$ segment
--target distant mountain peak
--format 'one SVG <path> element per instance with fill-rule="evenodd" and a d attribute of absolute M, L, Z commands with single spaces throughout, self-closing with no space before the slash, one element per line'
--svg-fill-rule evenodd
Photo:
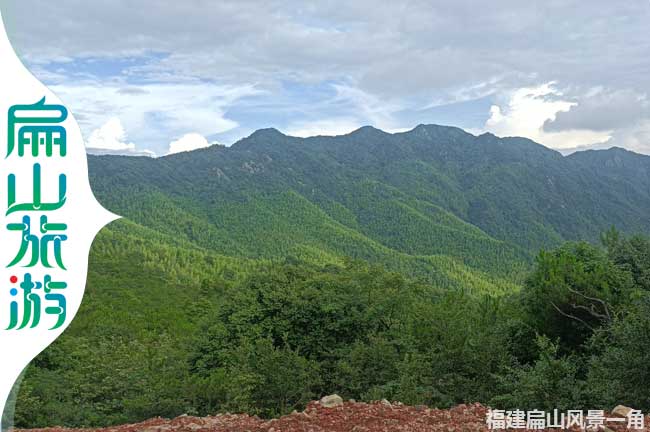
<path fill-rule="evenodd" d="M 420 124 L 411 130 L 405 133 L 419 137 L 429 139 L 442 136 L 440 135 L 450 135 L 450 134 L 462 136 L 474 136 L 460 128 L 452 126 L 433 124 Z"/>
<path fill-rule="evenodd" d="M 484 137 L 487 138 L 498 139 L 498 137 L 492 133 L 490 132 L 485 132 L 479 135 L 478 134 L 478 138 Z"/>
<path fill-rule="evenodd" d="M 347 136 L 360 138 L 363 139 L 367 139 L 378 138 L 387 136 L 392 135 L 384 131 L 373 126 L 367 125 L 359 128 L 347 134 Z"/>
<path fill-rule="evenodd" d="M 254 147 L 261 148 L 267 148 L 268 146 L 272 146 L 279 141 L 282 141 L 289 137 L 278 130 L 274 128 L 263 128 L 255 131 L 247 137 L 241 139 L 233 144 L 232 148 L 241 148 L 250 149 Z"/>
<path fill-rule="evenodd" d="M 608 149 L 605 149 L 605 151 L 607 151 L 615 153 L 619 153 L 630 154 L 639 155 L 639 154 L 633 151 L 621 147 L 615 146 L 613 146 Z"/>
<path fill-rule="evenodd" d="M 602 149 L 598 148 L 587 149 L 574 152 L 567 156 L 570 158 L 585 157 L 589 155 L 600 157 L 604 158 L 617 155 L 624 155 L 631 158 L 637 157 L 641 159 L 646 159 L 650 156 L 635 152 L 631 150 L 616 146 L 611 147 Z"/>
<path fill-rule="evenodd" d="M 284 137 L 288 136 L 278 130 L 272 127 L 268 128 L 265 128 L 259 129 L 252 133 L 248 138 L 267 138 Z"/>
<path fill-rule="evenodd" d="M 650 156 L 641 154 L 619 147 L 614 146 L 607 149 L 592 149 L 575 152 L 566 157 L 570 160 L 577 161 L 592 166 L 597 166 L 601 172 L 603 168 L 610 169 L 615 168 L 621 170 L 626 170 L 629 172 L 636 172 L 638 176 L 638 170 L 650 174 Z"/>

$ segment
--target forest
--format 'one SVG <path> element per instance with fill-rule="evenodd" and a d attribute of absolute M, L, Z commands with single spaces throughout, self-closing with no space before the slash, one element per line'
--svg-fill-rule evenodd
<path fill-rule="evenodd" d="M 520 291 L 505 295 L 480 294 L 440 288 L 361 261 L 350 260 L 340 265 L 319 266 L 290 259 L 251 266 L 185 250 L 133 242 L 112 231 L 103 233 L 93 250 L 90 292 L 71 328 L 29 368 L 18 395 L 16 418 L 18 426 L 31 427 L 51 425 L 92 426 L 133 422 L 158 415 L 172 417 L 185 413 L 205 415 L 221 412 L 247 412 L 270 418 L 302 408 L 309 400 L 334 392 L 358 400 L 397 400 L 408 404 L 447 407 L 463 402 L 478 401 L 501 408 L 573 409 L 614 406 L 619 403 L 650 410 L 647 343 L 650 329 L 650 238 L 643 236 L 625 237 L 613 229 L 603 234 L 602 245 L 571 241 L 553 250 L 540 252 Z M 183 265 L 192 267 L 199 260 L 210 277 L 198 280 L 184 274 Z M 133 295 L 132 286 L 151 287 Z"/>
<path fill-rule="evenodd" d="M 102 204 L 125 218 L 102 230 L 92 246 L 85 298 L 80 311 L 64 334 L 29 365 L 17 393 L 15 420 L 18 427 L 65 426 L 103 426 L 185 414 L 207 415 L 222 412 L 245 412 L 268 418 L 286 414 L 327 393 L 361 401 L 385 399 L 442 408 L 473 401 L 504 409 L 610 409 L 619 403 L 650 411 L 650 376 L 645 345 L 650 337 L 650 158 L 618 149 L 563 156 L 526 139 L 470 135 L 456 128 L 420 126 L 409 132 L 393 135 L 367 127 L 342 137 L 292 138 L 273 130 L 262 130 L 228 148 L 219 146 L 157 159 L 112 156 L 88 157 L 93 190 Z"/>

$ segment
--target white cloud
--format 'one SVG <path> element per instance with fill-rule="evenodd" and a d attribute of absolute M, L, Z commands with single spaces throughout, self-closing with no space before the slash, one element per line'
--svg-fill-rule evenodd
<path fill-rule="evenodd" d="M 518 89 L 511 92 L 505 97 L 503 103 L 491 107 L 490 116 L 486 122 L 484 129 L 499 136 L 523 136 L 552 148 L 560 149 L 565 148 L 571 148 L 605 142 L 610 138 L 611 131 L 573 130 L 554 132 L 544 132 L 544 123 L 555 120 L 557 114 L 569 111 L 577 103 L 566 99 L 562 93 L 551 82 L 534 87 L 527 87 Z"/>
<path fill-rule="evenodd" d="M 554 121 L 547 121 L 544 126 L 544 130 L 550 132 L 572 130 L 586 130 L 609 131 L 633 126 L 640 120 L 650 118 L 650 102 L 647 98 L 646 94 L 629 89 L 623 89 L 613 90 L 601 88 L 588 89 L 585 94 L 577 98 L 577 103 L 568 111 L 559 113 Z"/>
<path fill-rule="evenodd" d="M 606 141 L 608 146 L 614 146 L 626 148 L 635 152 L 650 155 L 650 119 L 642 119 L 637 123 L 630 127 L 615 131 L 610 140 Z"/>
<path fill-rule="evenodd" d="M 100 2 L 31 0 L 19 2 L 4 2 L 3 13 L 8 21 L 22 24 L 10 27 L 12 39 L 18 50 L 32 61 L 61 58 L 128 56 L 145 52 L 168 53 L 153 70 L 232 82 L 257 82 L 291 78 L 314 81 L 337 80 L 342 76 L 351 77 L 366 91 L 383 95 L 423 94 L 430 90 L 461 86 L 503 75 L 529 76 L 535 73 L 542 80 L 604 84 L 619 83 L 632 77 L 642 89 L 649 81 L 643 61 L 648 45 L 638 36 L 646 30 L 650 8 L 647 2 L 617 2 L 594 0 L 587 9 L 578 1 L 551 1 L 532 8 L 525 2 L 509 0 L 479 10 L 472 1 L 442 0 L 434 2 L 397 0 L 378 7 L 371 0 L 317 2 L 313 4 L 272 0 L 210 2 L 191 0 L 162 5 L 155 0 Z M 39 25 L 48 20 L 49 26 Z"/>
<path fill-rule="evenodd" d="M 173 141 L 169 144 L 169 149 L 167 154 L 173 154 L 177 153 L 190 151 L 198 149 L 207 147 L 210 145 L 205 137 L 200 134 L 196 133 L 188 133 L 183 136 L 177 140 Z"/>
<path fill-rule="evenodd" d="M 164 154 L 171 139 L 191 130 L 208 137 L 223 133 L 236 139 L 258 126 L 274 126 L 297 134 L 340 133 L 367 123 L 388 131 L 443 119 L 445 123 L 491 131 L 499 135 L 522 135 L 554 148 L 567 148 L 611 141 L 639 147 L 650 103 L 636 98 L 650 87 L 646 40 L 637 36 L 646 33 L 650 3 L 594 0 L 587 9 L 578 1 L 551 1 L 532 8 L 525 2 L 510 0 L 479 10 L 472 1 L 442 0 L 436 2 L 396 0 L 378 8 L 370 0 L 305 3 L 267 0 L 205 2 L 192 0 L 162 6 L 154 0 L 102 2 L 32 0 L 2 4 L 5 21 L 21 24 L 8 27 L 13 44 L 39 77 L 59 86 L 51 86 L 81 119 L 83 131 L 94 131 L 114 115 L 120 118 L 129 136 L 139 146 Z M 462 107 L 438 118 L 420 110 L 439 106 L 438 115 L 450 103 L 488 96 L 498 98 L 489 114 L 481 105 L 481 114 L 469 113 L 465 119 Z M 268 91 L 253 107 L 237 99 L 259 93 L 259 88 Z M 555 80 L 561 84 L 568 96 L 538 84 Z M 335 98 L 312 88 L 337 83 Z M 601 86 L 613 96 L 591 97 L 588 90 Z"/>
<path fill-rule="evenodd" d="M 101 155 L 107 154 L 112 155 L 120 155 L 143 156 L 153 157 L 157 156 L 154 152 L 147 149 L 137 149 L 134 143 L 128 141 L 126 132 L 119 118 L 113 116 L 100 127 L 94 130 L 90 135 L 86 143 L 87 152 L 90 154 Z"/>
<path fill-rule="evenodd" d="M 332 84 L 331 87 L 335 93 L 333 97 L 324 99 L 311 107 L 315 110 L 309 112 L 309 118 L 291 121 L 284 129 L 285 133 L 292 136 L 305 137 L 321 135 L 326 136 L 345 135 L 363 126 L 370 125 L 388 132 L 402 131 L 410 128 L 400 127 L 400 122 L 393 117 L 397 113 L 404 108 L 396 102 L 385 98 L 381 99 L 358 88 L 348 83 L 345 84 Z M 339 115 L 333 114 L 333 112 L 341 113 Z M 321 118 L 315 117 L 320 114 Z"/>
<path fill-rule="evenodd" d="M 316 121 L 300 123 L 295 123 L 289 126 L 285 132 L 287 135 L 299 137 L 307 137 L 321 135 L 327 136 L 344 135 L 362 126 L 359 122 L 351 118 L 334 118 Z"/>
<path fill-rule="evenodd" d="M 331 101 L 333 105 L 346 108 L 358 116 L 357 126 L 370 125 L 386 131 L 390 131 L 398 127 L 393 115 L 403 109 L 403 106 L 387 98 L 379 98 L 360 89 L 349 85 L 341 85 L 337 84 L 332 86 L 336 92 L 336 96 Z"/>
<path fill-rule="evenodd" d="M 115 151 L 124 151 L 135 150 L 135 144 L 131 143 L 127 143 L 127 136 L 120 120 L 116 117 L 112 117 L 99 128 L 93 131 L 87 141 L 86 146 L 90 148 L 97 149 Z"/>
<path fill-rule="evenodd" d="M 238 123 L 226 117 L 225 112 L 234 102 L 242 98 L 261 93 L 252 85 L 232 86 L 221 86 L 209 83 L 198 82 L 190 83 L 145 83 L 136 87 L 130 86 L 126 92 L 122 83 L 102 83 L 91 81 L 79 83 L 72 82 L 50 86 L 53 91 L 63 100 L 73 113 L 82 113 L 78 121 L 84 131 L 94 131 L 102 128 L 108 121 L 112 123 L 112 136 L 117 132 L 124 132 L 142 148 L 147 148 L 163 155 L 168 149 L 165 143 L 169 143 L 171 137 L 178 136 L 188 130 L 207 136 L 225 132 L 237 127 Z M 99 139 L 104 133 L 92 132 L 87 139 Z M 119 118 L 121 129 L 115 129 L 114 117 Z M 115 146 L 120 144 L 109 140 Z M 111 135 L 110 128 L 105 134 Z"/>

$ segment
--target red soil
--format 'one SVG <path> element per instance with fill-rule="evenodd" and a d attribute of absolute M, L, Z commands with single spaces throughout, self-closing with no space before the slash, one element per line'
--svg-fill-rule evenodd
<path fill-rule="evenodd" d="M 486 418 L 487 409 L 479 404 L 461 405 L 448 410 L 431 409 L 421 406 L 416 407 L 406 406 L 398 403 L 390 404 L 386 402 L 363 403 L 347 402 L 340 406 L 329 408 L 322 407 L 318 402 L 311 402 L 304 412 L 296 412 L 278 419 L 264 420 L 254 416 L 227 414 L 201 418 L 188 416 L 181 416 L 171 420 L 156 418 L 140 423 L 92 430 L 96 432 L 177 432 L 183 431 L 194 432 L 390 432 L 487 431 Z M 30 430 L 30 432 L 76 432 L 80 430 L 57 428 Z M 608 425 L 611 431 L 622 431 L 626 430 L 624 425 Z M 650 418 L 646 418 L 646 425 L 650 426 Z M 561 429 L 548 429 L 556 432 Z M 647 426 L 645 431 L 650 431 Z"/>

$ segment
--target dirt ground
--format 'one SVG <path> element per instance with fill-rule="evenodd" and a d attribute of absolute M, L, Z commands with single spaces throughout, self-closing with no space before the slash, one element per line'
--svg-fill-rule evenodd
<path fill-rule="evenodd" d="M 252 416 L 237 414 L 225 414 L 201 418 L 188 416 L 181 416 L 172 420 L 157 418 L 139 423 L 91 430 L 98 432 L 177 432 L 185 431 L 198 432 L 385 432 L 489 431 L 486 421 L 487 408 L 479 404 L 457 406 L 447 410 L 430 409 L 423 406 L 413 406 L 384 402 L 365 403 L 347 402 L 335 407 L 329 408 L 321 406 L 319 402 L 313 402 L 302 412 L 296 412 L 277 419 L 265 420 Z M 82 430 L 55 428 L 33 430 L 29 432 L 77 432 Z M 625 424 L 607 424 L 608 428 L 601 431 L 627 431 Z M 644 431 L 650 431 L 650 418 L 646 417 Z M 556 432 L 562 429 L 548 429 Z M 577 431 L 581 429 L 570 429 Z"/>

